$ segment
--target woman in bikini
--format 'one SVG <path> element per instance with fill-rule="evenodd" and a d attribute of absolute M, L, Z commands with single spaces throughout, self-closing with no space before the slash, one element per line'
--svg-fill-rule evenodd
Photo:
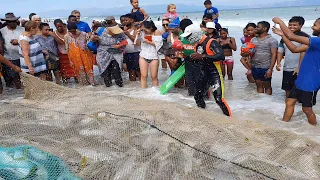
<path fill-rule="evenodd" d="M 222 66 L 223 77 L 225 77 L 226 71 L 227 68 L 227 72 L 228 80 L 233 80 L 233 73 L 232 75 L 234 64 L 233 51 L 235 51 L 237 50 L 237 46 L 235 40 L 236 39 L 232 37 L 228 37 L 228 29 L 224 28 L 223 27 L 220 31 L 220 37 L 218 40 L 218 41 L 222 47 L 222 48 L 224 51 L 225 60 Z"/>
<path fill-rule="evenodd" d="M 142 24 L 142 28 L 143 32 L 139 33 L 140 39 L 137 43 L 137 44 L 141 43 L 141 49 L 139 63 L 141 75 L 141 83 L 140 81 L 141 88 L 147 88 L 147 84 L 148 72 L 150 66 L 151 73 L 151 77 L 153 86 L 159 86 L 158 75 L 159 60 L 158 57 L 158 50 L 162 47 L 163 43 L 162 37 L 160 32 L 152 21 L 146 21 Z"/>

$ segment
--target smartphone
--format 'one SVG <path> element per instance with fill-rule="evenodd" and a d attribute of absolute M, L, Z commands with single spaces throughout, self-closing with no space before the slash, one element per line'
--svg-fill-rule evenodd
<path fill-rule="evenodd" d="M 152 36 L 145 36 L 144 38 L 149 41 L 152 42 Z"/>

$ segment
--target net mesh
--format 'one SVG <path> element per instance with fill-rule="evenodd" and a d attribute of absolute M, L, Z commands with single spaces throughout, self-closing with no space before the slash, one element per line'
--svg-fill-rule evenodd
<path fill-rule="evenodd" d="M 253 121 L 228 118 L 216 113 L 188 107 L 164 101 L 148 100 L 111 95 L 106 92 L 94 92 L 89 90 L 65 88 L 49 82 L 44 82 L 26 74 L 21 74 L 25 88 L 25 100 L 15 102 L 2 102 L 0 116 L 0 146 L 30 145 L 55 155 L 65 161 L 69 169 L 82 179 L 256 179 L 276 179 L 283 180 L 320 179 L 320 145 L 304 137 L 285 131 L 265 126 Z"/>

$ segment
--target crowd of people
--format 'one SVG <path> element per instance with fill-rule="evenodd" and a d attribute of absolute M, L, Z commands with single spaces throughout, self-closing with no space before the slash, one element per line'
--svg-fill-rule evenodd
<path fill-rule="evenodd" d="M 122 71 L 128 72 L 130 81 L 140 81 L 141 88 L 148 88 L 149 69 L 153 86 L 159 86 L 158 71 L 160 65 L 164 68 L 170 68 L 172 75 L 181 65 L 185 65 L 185 76 L 177 83 L 176 87 L 187 87 L 189 95 L 194 97 L 199 108 L 206 108 L 205 99 L 208 95 L 208 90 L 213 93 L 215 99 L 225 115 L 231 116 L 231 111 L 223 97 L 221 76 L 233 81 L 233 69 L 234 61 L 233 54 L 237 49 L 236 39 L 229 36 L 228 29 L 222 27 L 219 23 L 219 13 L 217 8 L 213 7 L 210 0 L 204 2 L 205 9 L 202 24 L 195 24 L 188 18 L 179 18 L 176 5 L 170 4 L 162 21 L 162 30 L 158 29 L 152 21 L 148 21 L 149 17 L 146 11 L 139 6 L 138 0 L 130 0 L 133 9 L 127 14 L 120 17 L 119 25 L 113 16 L 108 16 L 103 23 L 94 21 L 91 28 L 86 22 L 81 21 L 81 13 L 76 10 L 72 11 L 66 24 L 60 19 L 54 20 L 55 31 L 35 13 L 31 13 L 27 22 L 19 22 L 19 18 L 12 13 L 7 13 L 2 20 L 6 23 L 1 25 L 1 40 L 0 47 L 2 67 L 2 74 L 8 87 L 22 88 L 18 72 L 22 71 L 38 77 L 43 80 L 54 81 L 61 86 L 73 78 L 75 82 L 84 85 L 95 85 L 93 66 L 97 65 L 106 87 L 111 87 L 114 78 L 116 86 L 123 87 Z M 271 26 L 269 22 L 248 23 L 243 30 L 244 37 L 240 41 L 245 45 L 249 43 L 254 44 L 254 52 L 241 52 L 241 62 L 247 70 L 246 75 L 250 83 L 256 83 L 257 92 L 272 95 L 272 76 L 275 65 L 277 71 L 281 71 L 281 62 L 284 58 L 282 90 L 286 93 L 286 109 L 283 120 L 288 122 L 293 115 L 295 102 L 300 101 L 303 111 L 307 116 L 310 124 L 317 125 L 316 117 L 311 107 L 316 104 L 316 94 L 320 87 L 320 81 L 316 77 L 320 72 L 320 64 L 316 61 L 320 59 L 320 19 L 316 19 L 313 29 L 314 38 L 301 31 L 305 21 L 303 17 L 295 16 L 289 20 L 288 28 L 280 18 L 273 18 L 274 24 L 279 24 L 281 28 L 273 27 L 273 32 L 282 37 L 280 44 L 269 32 Z"/>

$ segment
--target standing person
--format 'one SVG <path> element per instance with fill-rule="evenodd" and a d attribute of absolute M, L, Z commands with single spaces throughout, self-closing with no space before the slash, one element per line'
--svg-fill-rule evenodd
<path fill-rule="evenodd" d="M 252 69 L 251 60 L 252 56 L 245 56 L 247 57 L 242 57 L 240 61 L 247 70 L 246 74 L 247 78 L 250 83 L 254 83 L 254 80 L 252 74 Z M 245 29 L 246 35 L 244 32 L 244 40 L 243 44 L 251 42 L 252 38 L 256 37 L 256 33 L 255 31 L 256 27 L 257 27 L 255 23 L 248 23 L 245 28 L 246 30 Z"/>
<path fill-rule="evenodd" d="M 130 0 L 130 2 L 133 8 L 131 11 L 131 12 L 135 17 L 137 22 L 135 23 L 139 26 L 141 26 L 143 23 L 144 22 L 148 20 L 149 18 L 149 16 L 144 9 L 139 7 L 139 0 Z"/>
<path fill-rule="evenodd" d="M 296 81 L 300 66 L 302 59 L 304 58 L 305 52 L 299 53 L 295 53 L 288 48 L 295 47 L 295 48 L 299 47 L 304 45 L 303 44 L 293 41 L 289 40 L 285 37 L 281 39 L 278 50 L 277 62 L 277 66 L 276 67 L 279 72 L 281 69 L 281 62 L 284 57 L 286 59 L 285 60 L 283 68 L 283 74 L 282 89 L 286 91 L 286 96 L 287 98 L 290 94 L 291 90 L 294 86 L 295 81 Z M 288 28 L 295 34 L 299 36 L 309 37 L 309 35 L 301 31 L 305 21 L 303 17 L 295 16 L 289 20 Z"/>
<path fill-rule="evenodd" d="M 58 58 L 58 53 L 57 44 L 54 37 L 50 35 L 50 30 L 49 32 L 50 27 L 49 24 L 45 23 L 41 23 L 40 26 L 40 30 L 42 31 L 42 35 L 38 36 L 36 39 L 40 44 L 42 49 L 45 53 L 45 55 L 47 62 L 48 67 L 47 76 L 47 80 L 49 81 L 53 81 L 52 76 L 52 70 L 55 77 L 56 83 L 59 85 L 61 85 L 61 79 L 60 70 L 59 68 L 60 64 Z"/>
<path fill-rule="evenodd" d="M 30 13 L 29 16 L 29 20 L 31 21 L 33 16 L 38 14 L 34 13 Z"/>
<path fill-rule="evenodd" d="M 40 25 L 42 21 L 41 17 L 37 15 L 33 15 L 35 16 L 32 16 L 31 20 L 37 23 L 38 25 L 38 29 L 36 35 L 36 36 L 40 36 L 42 33 L 40 29 Z"/>
<path fill-rule="evenodd" d="M 141 88 L 147 88 L 147 83 L 148 73 L 149 67 L 151 71 L 151 77 L 153 86 L 159 86 L 158 75 L 159 60 L 158 57 L 158 50 L 162 47 L 163 43 L 161 35 L 161 32 L 157 30 L 157 28 L 153 22 L 151 21 L 145 21 L 142 25 L 142 27 L 143 33 L 140 33 L 140 37 L 141 49 L 139 63 L 141 76 L 141 80 L 140 82 Z"/>
<path fill-rule="evenodd" d="M 310 124 L 315 125 L 317 124 L 317 120 L 312 108 L 316 103 L 316 97 L 317 93 L 320 88 L 320 71 L 319 66 L 320 68 L 320 18 L 317 19 L 312 27 L 314 37 L 307 37 L 296 35 L 289 29 L 281 19 L 276 17 L 277 18 L 273 18 L 273 22 L 280 25 L 281 30 L 273 29 L 275 33 L 292 41 L 295 41 L 305 45 L 295 48 L 295 52 L 306 52 L 301 64 L 299 74 L 294 86 L 289 96 L 286 101 L 286 109 L 284 114 L 283 119 L 286 122 L 290 121 L 293 115 L 296 102 L 299 100 L 302 102 L 302 110 L 306 115 Z"/>
<path fill-rule="evenodd" d="M 204 12 L 204 15 L 210 15 L 212 17 L 212 21 L 217 25 L 215 27 L 219 32 L 221 28 L 221 26 L 218 22 L 219 14 L 219 12 L 217 8 L 212 6 L 212 4 L 211 0 L 206 0 L 204 3 L 205 8 L 206 8 Z"/>
<path fill-rule="evenodd" d="M 203 33 L 198 26 L 193 25 L 193 22 L 189 19 L 183 19 L 180 23 L 180 29 L 182 30 L 183 34 L 180 35 L 182 44 L 183 44 L 183 57 L 185 61 L 185 72 L 186 80 L 188 87 L 188 95 L 190 96 L 194 96 L 196 92 L 196 83 L 199 78 L 202 65 L 198 60 L 192 58 L 190 55 L 194 53 L 194 50 L 197 43 L 201 38 L 203 35 Z"/>
<path fill-rule="evenodd" d="M 255 46 L 256 50 L 252 58 L 252 74 L 256 84 L 258 93 L 265 93 L 269 95 L 272 95 L 272 88 L 271 84 L 273 69 L 276 62 L 278 43 L 278 41 L 268 33 L 268 32 L 270 28 L 270 24 L 269 23 L 265 21 L 260 21 L 262 22 L 259 22 L 255 31 L 258 36 L 253 38 L 251 41 Z"/>
<path fill-rule="evenodd" d="M 4 65 L 8 66 L 12 69 L 17 73 L 21 72 L 21 68 L 15 65 L 10 61 L 2 56 L 1 54 L 0 57 L 0 63 L 4 64 Z M 2 81 L 0 81 L 0 94 L 2 94 L 3 90 Z"/>
<path fill-rule="evenodd" d="M 231 37 L 228 37 L 228 29 L 224 28 L 223 27 L 220 31 L 220 37 L 218 40 L 218 41 L 222 47 L 222 48 L 224 52 L 225 59 L 222 66 L 221 65 L 223 76 L 224 78 L 225 76 L 226 68 L 227 70 L 228 81 L 229 80 L 233 80 L 233 75 L 232 75 L 234 64 L 233 51 L 236 51 L 237 49 L 235 38 Z"/>
<path fill-rule="evenodd" d="M 202 19 L 204 24 L 201 25 L 204 27 L 205 27 L 208 22 L 212 22 L 213 20 L 212 15 L 210 14 L 206 14 L 202 17 L 204 18 Z M 215 22 L 215 28 L 214 35 L 213 33 L 214 38 L 219 38 L 220 35 L 219 34 L 220 29 L 221 31 L 221 27 L 217 24 Z M 206 29 L 203 30 L 206 31 Z"/>
<path fill-rule="evenodd" d="M 68 23 L 67 27 L 69 32 L 65 35 L 64 40 L 65 38 L 65 44 L 68 54 L 70 60 L 72 64 L 72 66 L 74 70 L 76 79 L 83 85 L 88 84 L 94 85 L 94 78 L 93 67 L 94 57 L 90 50 L 87 48 L 87 44 L 89 39 L 89 35 L 84 32 L 77 30 L 77 24 L 75 23 Z"/>
<path fill-rule="evenodd" d="M 74 69 L 71 66 L 71 62 L 69 59 L 68 54 L 66 50 L 65 42 L 64 38 L 66 34 L 67 36 L 67 29 L 64 23 L 59 19 L 54 20 L 54 22 L 56 28 L 56 32 L 55 30 L 53 37 L 54 36 L 58 46 L 58 54 L 60 61 L 60 72 L 62 79 L 64 83 L 68 80 L 73 77 L 75 77 L 74 73 Z"/>
<path fill-rule="evenodd" d="M 174 74 L 176 70 L 178 70 L 183 63 L 182 57 L 179 56 L 182 55 L 183 47 L 183 45 L 181 41 L 180 40 L 180 36 L 182 33 L 179 27 L 180 22 L 176 20 L 172 21 L 169 25 L 170 36 L 168 38 L 168 43 L 169 41 L 172 45 L 172 49 L 169 49 L 166 53 L 166 59 L 170 68 L 171 72 L 171 76 L 172 75 Z M 180 88 L 184 88 L 182 87 L 186 84 L 185 81 L 185 77 L 182 77 L 175 85 L 175 87 Z"/>
<path fill-rule="evenodd" d="M 137 29 L 134 25 L 135 21 L 135 17 L 131 14 L 127 14 L 126 17 L 124 29 L 124 33 L 126 37 L 128 43 L 125 49 L 124 60 L 126 64 L 129 74 L 129 80 L 132 81 L 136 81 L 138 77 L 139 80 L 140 78 L 139 56 L 141 50 L 141 46 L 135 43 L 136 38 L 138 33 Z"/>
<path fill-rule="evenodd" d="M 231 112 L 229 107 L 223 98 L 222 80 L 220 78 L 219 70 L 220 66 L 216 66 L 215 63 L 219 63 L 219 61 L 224 60 L 224 52 L 221 46 L 218 41 L 213 38 L 212 37 L 214 33 L 215 27 L 213 22 L 209 22 L 206 24 L 207 30 L 207 36 L 199 42 L 195 48 L 196 52 L 191 55 L 191 58 L 196 60 L 203 65 L 202 66 L 199 78 L 196 83 L 197 90 L 194 97 L 196 102 L 197 106 L 201 108 L 205 108 L 206 106 L 204 99 L 204 95 L 207 91 L 209 86 L 212 88 L 213 94 L 217 104 L 219 105 L 225 115 L 231 116 Z"/>
<path fill-rule="evenodd" d="M 169 21 L 170 22 L 171 22 L 177 18 L 179 17 L 176 10 L 177 9 L 175 4 L 169 4 L 167 9 L 167 13 L 165 14 L 163 19 L 168 19 Z"/>
<path fill-rule="evenodd" d="M 91 30 L 89 25 L 88 24 L 88 23 L 81 21 L 81 15 L 80 11 L 76 10 L 73 10 L 71 13 L 71 15 L 75 16 L 77 21 L 77 27 L 79 31 L 84 32 L 89 34 L 90 37 L 91 35 Z"/>
<path fill-rule="evenodd" d="M 70 15 L 68 18 L 67 23 L 71 23 L 72 22 L 76 23 L 77 21 L 77 17 L 73 15 Z"/>
<path fill-rule="evenodd" d="M 108 18 L 107 16 L 105 20 L 106 22 L 106 27 L 113 27 L 119 24 L 116 22 L 114 17 L 112 16 L 108 16 Z"/>
<path fill-rule="evenodd" d="M 161 31 L 163 42 L 164 43 L 166 43 L 168 40 L 168 38 L 170 34 L 169 29 L 169 25 L 170 23 L 168 19 L 163 19 L 162 22 L 162 27 L 163 27 Z M 167 63 L 166 56 L 163 54 L 159 55 L 159 57 L 160 61 L 161 59 L 161 63 L 162 69 L 167 69 Z"/>
<path fill-rule="evenodd" d="M 94 40 L 98 40 L 99 44 L 99 46 L 97 52 L 97 62 L 99 66 L 100 71 L 105 83 L 106 87 L 108 87 L 112 86 L 112 76 L 114 77 L 115 81 L 115 82 L 119 87 L 123 87 L 123 81 L 121 75 L 121 69 L 123 58 L 123 50 L 122 50 L 128 43 L 123 33 L 123 30 L 119 28 L 120 27 L 116 25 L 116 26 L 106 28 L 103 33 L 99 36 L 95 35 L 93 39 Z"/>
<path fill-rule="evenodd" d="M 0 30 L 4 41 L 4 57 L 10 61 L 10 62 L 16 66 L 20 67 L 19 43 L 19 39 L 20 35 L 24 32 L 24 28 L 18 26 L 17 21 L 19 17 L 18 18 L 12 13 L 7 13 L 6 15 L 5 13 L 5 18 L 0 20 L 7 22 L 5 23 L 8 25 Z M 7 86 L 9 86 L 13 83 L 17 89 L 21 89 L 21 83 L 19 74 L 16 72 L 10 67 L 6 65 L 3 66 L 6 83 Z"/>
<path fill-rule="evenodd" d="M 28 73 L 37 77 L 40 77 L 41 80 L 46 80 L 47 67 L 46 62 L 46 61 L 42 52 L 42 49 L 40 45 L 36 40 L 36 35 L 38 28 L 38 23 L 37 23 L 33 21 L 28 21 L 25 26 L 25 31 L 20 35 L 19 40 L 20 47 L 19 51 L 20 57 L 20 63 L 22 71 Z"/>

